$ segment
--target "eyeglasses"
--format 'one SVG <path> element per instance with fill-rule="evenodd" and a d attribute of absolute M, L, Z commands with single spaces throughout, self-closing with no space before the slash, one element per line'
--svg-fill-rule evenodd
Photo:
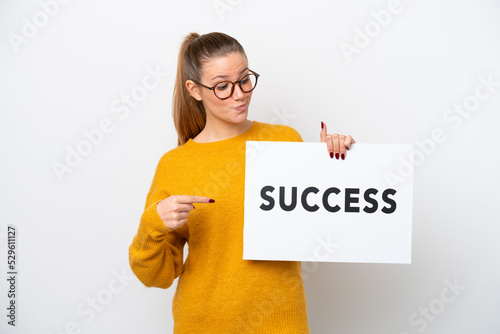
<path fill-rule="evenodd" d="M 198 82 L 194 80 L 191 80 L 199 85 L 204 87 L 213 91 L 216 97 L 222 100 L 227 99 L 232 96 L 236 84 L 238 84 L 240 88 L 243 92 L 248 93 L 254 90 L 257 84 L 258 79 L 260 75 L 253 71 L 249 70 L 250 73 L 244 76 L 238 81 L 234 82 L 228 81 L 222 81 L 218 83 L 213 87 L 209 87 Z"/>

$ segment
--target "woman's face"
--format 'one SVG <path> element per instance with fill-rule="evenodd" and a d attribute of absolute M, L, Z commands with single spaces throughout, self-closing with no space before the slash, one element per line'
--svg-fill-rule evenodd
<path fill-rule="evenodd" d="M 222 100 L 215 96 L 213 91 L 201 86 L 196 85 L 191 93 L 195 98 L 203 103 L 207 114 L 207 121 L 220 121 L 233 124 L 240 123 L 246 120 L 248 115 L 248 109 L 253 92 L 247 93 L 243 92 L 239 85 L 235 85 L 233 94 L 228 99 Z M 201 83 L 209 87 L 213 87 L 222 81 L 229 81 L 233 82 L 238 81 L 245 75 L 248 74 L 248 62 L 244 54 L 238 52 L 211 59 L 204 64 L 200 80 Z"/>

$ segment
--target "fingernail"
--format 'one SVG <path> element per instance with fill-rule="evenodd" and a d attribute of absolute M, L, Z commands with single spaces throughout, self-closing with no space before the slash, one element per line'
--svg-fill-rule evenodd
<path fill-rule="evenodd" d="M 325 128 L 324 127 L 324 124 L 321 120 L 321 129 Z"/>
<path fill-rule="evenodd" d="M 209 199 L 208 203 L 209 201 L 209 203 L 213 203 L 216 201 L 213 199 Z"/>
<path fill-rule="evenodd" d="M 338 161 L 339 157 L 339 153 L 335 153 L 335 157 Z"/>
<path fill-rule="evenodd" d="M 333 152 L 330 152 L 330 156 L 333 160 L 334 153 L 333 155 Z"/>
<path fill-rule="evenodd" d="M 341 159 L 344 160 L 345 158 L 345 157 L 344 153 L 341 153 Z"/>

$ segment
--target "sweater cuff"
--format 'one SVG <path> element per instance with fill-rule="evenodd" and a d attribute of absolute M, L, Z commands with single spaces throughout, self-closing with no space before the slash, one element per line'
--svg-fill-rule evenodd
<path fill-rule="evenodd" d="M 167 227 L 163 222 L 160 217 L 156 209 L 156 205 L 161 201 L 159 200 L 150 205 L 144 212 L 141 218 L 140 228 L 145 230 L 145 231 L 152 239 L 157 240 L 161 240 L 165 237 L 168 232 L 173 231 Z"/>

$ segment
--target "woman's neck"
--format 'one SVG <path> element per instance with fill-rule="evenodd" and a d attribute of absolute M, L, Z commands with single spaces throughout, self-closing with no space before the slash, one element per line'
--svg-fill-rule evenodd
<path fill-rule="evenodd" d="M 237 124 L 232 124 L 224 123 L 215 125 L 207 120 L 207 122 L 204 128 L 193 140 L 198 143 L 206 143 L 218 141 L 228 139 L 242 134 L 248 130 L 253 124 L 253 121 L 247 119 L 241 123 Z"/>

